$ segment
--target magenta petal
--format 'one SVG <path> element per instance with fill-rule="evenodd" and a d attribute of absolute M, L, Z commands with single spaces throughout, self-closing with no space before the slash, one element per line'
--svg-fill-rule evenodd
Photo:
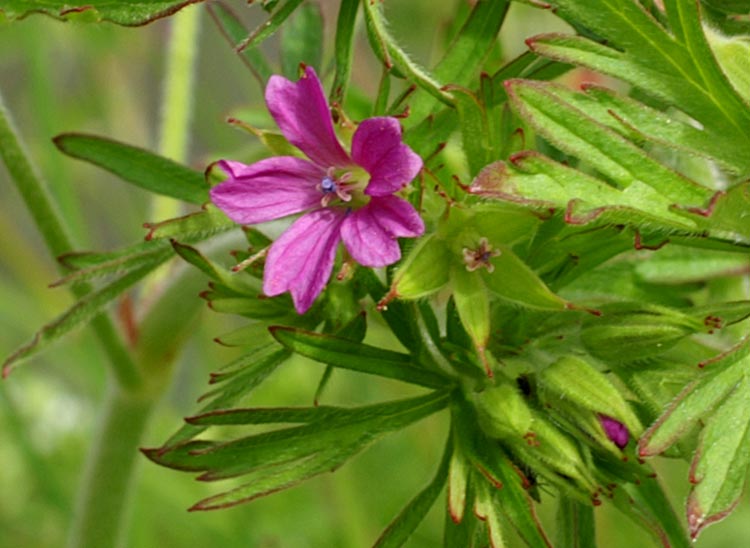
<path fill-rule="evenodd" d="M 399 190 L 411 181 L 417 175 L 423 164 L 422 159 L 406 145 L 402 142 L 401 127 L 397 119 L 390 117 L 378 117 L 365 120 L 359 125 L 353 137 L 352 146 L 352 159 L 370 174 L 370 181 L 365 191 L 369 196 L 386 196 Z"/>
<path fill-rule="evenodd" d="M 307 210 L 320 204 L 321 194 L 316 188 L 325 173 L 321 168 L 304 159 L 293 157 L 273 157 L 249 165 L 223 160 L 218 162 L 218 166 L 230 175 L 229 179 L 213 187 L 210 192 L 212 202 L 236 222 L 242 224 L 255 224 L 280 218 Z"/>
<path fill-rule="evenodd" d="M 341 236 L 351 256 L 360 264 L 370 267 L 382 267 L 398 261 L 401 255 L 396 237 L 415 237 L 425 232 L 423 222 L 412 206 L 407 202 L 398 198 L 390 197 L 373 198 L 367 206 L 350 213 L 344 221 L 341 228 Z"/>
<path fill-rule="evenodd" d="M 313 162 L 325 168 L 332 167 L 345 167 L 353 164 L 341 146 L 335 134 L 328 105 L 320 82 L 315 72 L 311 67 L 307 67 L 303 76 L 296 82 L 292 82 L 280 76 L 275 75 L 270 78 L 266 88 L 265 97 L 268 108 L 283 134 L 290 142 L 304 152 Z"/>
<path fill-rule="evenodd" d="M 425 230 L 424 222 L 417 211 L 410 203 L 403 199 L 394 196 L 372 197 L 369 206 L 377 211 L 377 222 L 381 226 L 391 235 L 397 237 L 417 237 L 422 235 Z"/>
<path fill-rule="evenodd" d="M 331 275 L 338 242 L 340 238 L 339 229 L 345 213 L 341 210 L 333 209 L 321 209 L 306 214 L 292 224 L 272 245 L 267 256 L 264 274 L 263 292 L 271 297 L 290 290 L 297 312 L 302 314 L 309 309 L 315 299 L 323 289 Z"/>
<path fill-rule="evenodd" d="M 376 220 L 377 211 L 368 205 L 349 214 L 344 221 L 341 227 L 341 236 L 349 253 L 359 264 L 369 267 L 382 267 L 398 261 L 400 257 L 400 250 L 396 238 L 387 231 Z"/>

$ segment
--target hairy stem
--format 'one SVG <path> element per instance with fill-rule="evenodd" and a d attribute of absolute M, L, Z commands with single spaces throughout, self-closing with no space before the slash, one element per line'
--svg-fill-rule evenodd
<path fill-rule="evenodd" d="M 125 544 L 130 502 L 133 493 L 136 459 L 140 456 L 137 450 L 156 399 L 151 393 L 137 394 L 112 387 L 107 393 L 99 425 L 83 476 L 74 520 L 68 539 L 68 548 L 82 548 L 86 547 L 111 548 Z"/>
<path fill-rule="evenodd" d="M 0 94 L 0 155 L 31 216 L 44 240 L 49 251 L 55 257 L 74 249 L 69 233 L 41 178 L 37 173 L 24 148 Z M 115 327 L 107 316 L 102 314 L 92 320 L 92 327 L 109 359 L 112 370 L 120 385 L 133 390 L 141 384 L 140 372 L 122 342 Z M 90 288 L 87 284 L 75 284 L 69 287 L 77 298 L 89 292 Z"/>
<path fill-rule="evenodd" d="M 172 24 L 167 57 L 161 109 L 161 121 L 158 148 L 160 154 L 178 162 L 185 162 L 188 156 L 190 123 L 193 104 L 201 10 L 196 6 L 189 6 L 170 19 Z M 153 214 L 157 220 L 174 217 L 179 214 L 180 202 L 172 198 L 155 195 L 153 201 Z"/>
<path fill-rule="evenodd" d="M 160 327 L 178 320 L 185 325 L 193 325 L 190 321 L 199 307 L 196 300 L 185 296 L 197 292 L 195 287 L 179 277 L 154 304 L 141 325 L 141 337 L 136 349 L 140 364 L 149 372 L 150 390 L 124 391 L 114 387 L 108 393 L 98 435 L 89 454 L 82 482 L 74 521 L 68 537 L 68 548 L 113 548 L 126 544 L 131 495 L 135 484 L 138 449 L 152 409 L 171 380 L 171 368 L 182 340 L 179 327 L 166 336 L 153 326 L 149 319 L 155 315 L 161 317 Z M 166 62 L 167 72 L 163 97 L 159 150 L 161 154 L 177 161 L 185 161 L 188 149 L 188 131 L 191 115 L 200 15 L 198 8 L 190 7 L 171 18 L 172 30 Z M 152 212 L 158 220 L 179 215 L 180 202 L 167 197 L 155 196 Z M 155 284 L 166 281 L 152 276 L 148 283 Z M 174 292 L 180 293 L 180 298 L 175 303 Z M 150 344 L 147 350 L 143 349 L 144 341 Z"/>

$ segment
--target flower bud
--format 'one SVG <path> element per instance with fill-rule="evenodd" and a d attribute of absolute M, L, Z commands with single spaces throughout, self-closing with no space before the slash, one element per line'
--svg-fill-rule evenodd
<path fill-rule="evenodd" d="M 618 448 L 623 449 L 627 444 L 629 440 L 629 431 L 625 425 L 615 419 L 606 415 L 599 415 L 599 420 L 607 436 Z"/>
<path fill-rule="evenodd" d="M 481 428 L 491 437 L 501 440 L 504 446 L 534 468 L 562 486 L 571 487 L 589 494 L 595 492 L 595 483 L 589 472 L 576 444 L 572 439 L 528 406 L 520 392 L 510 384 L 504 384 L 489 388 L 475 395 L 475 403 Z"/>
<path fill-rule="evenodd" d="M 701 322 L 677 311 L 652 305 L 619 303 L 606 307 L 602 307 L 602 317 L 589 317 L 582 327 L 580 335 L 582 344 L 591 355 L 605 361 L 619 363 L 640 360 L 658 355 L 669 349 L 682 339 L 702 329 Z"/>
<path fill-rule="evenodd" d="M 559 360 L 539 373 L 537 377 L 537 385 L 540 397 L 543 402 L 558 413 L 560 420 L 575 430 L 582 431 L 601 445 L 615 451 L 609 441 L 621 449 L 627 444 L 630 431 L 637 436 L 644 430 L 639 420 L 621 393 L 612 383 L 607 376 L 585 361 L 573 356 L 567 356 Z"/>
<path fill-rule="evenodd" d="M 512 385 L 506 383 L 498 386 L 490 387 L 475 395 L 475 403 L 480 425 L 485 432 L 490 436 L 497 439 L 506 439 L 514 437 L 522 437 L 530 430 L 532 419 L 532 412 L 520 392 Z"/>

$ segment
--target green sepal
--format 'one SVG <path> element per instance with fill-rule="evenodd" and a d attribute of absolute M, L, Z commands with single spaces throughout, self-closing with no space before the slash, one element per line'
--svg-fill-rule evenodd
<path fill-rule="evenodd" d="M 637 438 L 643 432 L 643 426 L 621 393 L 603 373 L 584 360 L 574 356 L 564 356 L 537 374 L 537 384 L 541 400 L 546 404 L 566 415 L 575 422 L 580 422 L 581 426 L 594 422 L 597 426 L 595 430 L 588 433 L 594 435 L 603 445 L 613 448 L 607 437 L 595 417 L 600 414 L 606 415 L 624 424 L 632 435 Z"/>
<path fill-rule="evenodd" d="M 469 272 L 463 264 L 453 264 L 450 271 L 450 282 L 456 309 L 463 325 L 472 340 L 480 359 L 484 362 L 487 371 L 491 373 L 485 352 L 491 332 L 490 317 L 490 309 L 489 296 L 481 276 L 478 272 Z"/>
<path fill-rule="evenodd" d="M 493 505 L 501 511 L 504 519 L 508 520 L 522 539 L 532 548 L 550 548 L 551 544 L 537 517 L 530 494 L 531 483 L 524 473 L 511 462 L 508 455 L 498 442 L 488 437 L 477 426 L 477 416 L 464 404 L 457 404 L 452 408 L 453 420 L 451 429 L 456 445 L 456 451 L 460 451 L 470 463 L 472 467 L 469 477 L 466 493 L 467 509 L 475 500 L 481 484 L 488 487 L 493 494 Z M 465 516 L 457 528 L 448 527 L 456 522 L 449 518 L 445 528 L 453 534 L 458 534 L 472 528 L 475 521 Z M 451 547 L 458 544 L 445 544 Z"/>
<path fill-rule="evenodd" d="M 552 292 L 547 286 L 509 247 L 491 242 L 500 254 L 489 259 L 494 267 L 493 273 L 482 268 L 482 276 L 488 288 L 493 292 L 504 299 L 523 306 L 546 310 L 562 310 L 573 308 L 573 305 Z"/>
<path fill-rule="evenodd" d="M 497 386 L 493 386 L 474 394 L 474 404 L 480 426 L 488 436 L 502 440 L 520 439 L 532 429 L 534 417 L 532 411 L 517 388 L 507 383 L 503 383 Z"/>
<path fill-rule="evenodd" d="M 645 359 L 662 354 L 686 337 L 705 329 L 703 322 L 679 311 L 660 306 L 633 302 L 622 302 L 600 307 L 601 316 L 587 318 L 581 329 L 581 341 L 585 349 L 592 355 L 607 362 L 618 363 Z"/>
<path fill-rule="evenodd" d="M 406 299 L 414 299 L 427 296 L 437 291 L 448 283 L 451 257 L 447 245 L 437 234 L 433 233 L 421 239 L 414 247 L 398 268 L 394 277 L 389 294 L 394 297 Z"/>

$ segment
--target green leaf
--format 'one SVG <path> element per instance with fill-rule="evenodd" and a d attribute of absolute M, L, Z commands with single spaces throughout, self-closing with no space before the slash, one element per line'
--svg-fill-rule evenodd
<path fill-rule="evenodd" d="M 212 374 L 211 383 L 218 383 L 220 387 L 201 397 L 201 401 L 212 399 L 209 403 L 202 408 L 198 417 L 208 416 L 215 411 L 229 408 L 242 397 L 247 395 L 265 380 L 282 363 L 292 354 L 288 351 L 280 348 L 273 342 L 258 345 L 230 363 L 221 372 Z M 197 419 L 195 423 L 189 422 L 184 425 L 165 442 L 162 450 L 174 448 L 203 432 L 208 426 Z"/>
<path fill-rule="evenodd" d="M 732 352 L 726 353 L 710 365 L 712 373 L 687 385 L 662 415 L 644 434 L 639 442 L 639 455 L 650 456 L 662 453 L 693 427 L 702 419 L 706 418 L 734 389 L 743 377 L 748 366 L 750 346 L 747 339 Z"/>
<path fill-rule="evenodd" d="M 67 268 L 73 270 L 80 270 L 87 269 L 114 262 L 134 256 L 146 255 L 161 249 L 166 249 L 171 246 L 167 241 L 155 242 L 145 241 L 147 242 L 139 242 L 116 250 L 103 252 L 81 251 L 65 253 L 56 259 Z"/>
<path fill-rule="evenodd" d="M 275 10 L 269 19 L 260 25 L 244 40 L 236 47 L 239 53 L 251 48 L 255 48 L 277 31 L 284 22 L 299 6 L 303 0 L 287 0 L 282 6 Z"/>
<path fill-rule="evenodd" d="M 319 334 L 288 327 L 274 326 L 270 331 L 276 339 L 289 349 L 317 361 L 337 367 L 395 379 L 423 386 L 436 388 L 448 386 L 452 382 L 447 378 L 417 366 L 409 355 L 382 349 L 330 335 Z"/>
<path fill-rule="evenodd" d="M 485 105 L 469 90 L 458 86 L 450 85 L 445 88 L 452 92 L 456 102 L 462 138 L 462 145 L 469 168 L 469 175 L 473 177 L 492 160 L 492 152 L 489 140 L 489 129 Z"/>
<path fill-rule="evenodd" d="M 288 79 L 297 79 L 300 63 L 311 66 L 320 72 L 322 55 L 323 31 L 324 24 L 319 4 L 314 3 L 305 3 L 299 8 L 282 29 L 281 40 L 281 50 L 282 72 Z"/>
<path fill-rule="evenodd" d="M 112 254 L 80 254 L 74 255 L 70 254 L 60 259 L 63 264 L 76 264 L 81 267 L 74 272 L 54 282 L 50 287 L 57 287 L 71 283 L 78 283 L 128 271 L 141 266 L 153 265 L 154 268 L 172 257 L 172 252 L 167 242 L 146 242 Z M 135 249 L 133 253 L 123 253 L 123 251 Z"/>
<path fill-rule="evenodd" d="M 637 185 L 639 194 L 643 194 L 645 184 L 672 203 L 688 206 L 705 206 L 714 194 L 711 189 L 705 188 L 669 169 L 653 159 L 618 133 L 597 123 L 580 110 L 560 98 L 559 87 L 554 84 L 514 80 L 506 84 L 512 103 L 519 113 L 553 144 L 562 150 L 583 159 L 616 184 L 619 188 L 624 189 Z"/>
<path fill-rule="evenodd" d="M 193 247 L 173 241 L 172 245 L 176 253 L 182 258 L 200 270 L 210 278 L 233 291 L 240 296 L 257 297 L 260 292 L 260 288 L 256 279 L 237 273 L 233 275 L 226 270 L 220 267 L 202 255 L 198 250 Z"/>
<path fill-rule="evenodd" d="M 289 304 L 287 300 L 265 299 L 253 297 L 236 297 L 216 298 L 209 291 L 200 295 L 208 300 L 209 307 L 214 311 L 219 313 L 234 314 L 253 319 L 264 320 L 278 320 L 289 314 Z"/>
<path fill-rule="evenodd" d="M 461 523 L 465 516 L 469 491 L 469 480 L 471 467 L 469 461 L 462 452 L 457 436 L 453 435 L 450 438 L 453 445 L 453 451 L 450 463 L 448 475 L 448 512 L 451 518 L 454 523 Z"/>
<path fill-rule="evenodd" d="M 674 35 L 670 35 L 660 24 L 637 3 L 624 3 L 613 0 L 594 3 L 572 0 L 557 0 L 551 3 L 558 14 L 567 20 L 580 23 L 612 46 L 604 46 L 585 38 L 548 35 L 533 38 L 527 42 L 533 51 L 566 62 L 576 63 L 623 79 L 687 113 L 698 121 L 712 134 L 729 135 L 746 144 L 750 138 L 750 108 L 733 87 L 719 66 L 707 42 L 699 16 L 700 12 L 692 3 L 673 1 L 667 3 L 667 16 Z M 745 173 L 750 166 L 750 160 L 745 160 Z"/>
<path fill-rule="evenodd" d="M 470 14 L 455 37 L 447 48 L 443 57 L 434 68 L 434 76 L 437 80 L 457 86 L 468 86 L 477 81 L 479 70 L 495 44 L 510 3 L 506 0 L 479 0 L 473 6 Z M 419 122 L 432 111 L 437 105 L 434 95 L 418 94 L 410 100 L 410 117 L 407 123 L 411 120 Z"/>
<path fill-rule="evenodd" d="M 67 334 L 76 327 L 89 321 L 100 313 L 105 306 L 152 271 L 156 265 L 148 263 L 132 270 L 99 289 L 87 294 L 56 319 L 42 327 L 27 344 L 18 349 L 5 360 L 2 367 L 2 375 L 6 376 L 17 366 L 20 361 L 33 355 L 43 348 Z"/>
<path fill-rule="evenodd" d="M 223 35 L 234 50 L 240 42 L 247 37 L 248 32 L 244 25 L 228 6 L 221 2 L 210 2 L 207 6 L 207 10 Z M 251 71 L 263 89 L 273 72 L 262 50 L 258 48 L 247 48 L 241 52 L 237 52 L 243 62 Z"/>
<path fill-rule="evenodd" d="M 256 347 L 273 341 L 273 336 L 268 332 L 269 322 L 256 322 L 238 328 L 214 338 L 215 342 L 228 347 Z"/>
<path fill-rule="evenodd" d="M 504 538 L 504 528 L 500 513 L 500 505 L 497 503 L 495 490 L 489 487 L 484 481 L 477 485 L 477 490 L 474 508 L 475 515 L 485 523 L 491 548 L 505 548 L 506 544 Z"/>
<path fill-rule="evenodd" d="M 373 548 L 397 548 L 403 546 L 434 504 L 441 492 L 446 482 L 449 464 L 451 460 L 451 447 L 450 440 L 446 447 L 440 464 L 432 481 L 415 497 L 408 503 L 394 520 L 386 528 L 373 546 Z"/>
<path fill-rule="evenodd" d="M 342 408 L 330 413 L 325 422 L 314 422 L 299 426 L 272 431 L 222 443 L 190 442 L 173 450 L 145 450 L 147 456 L 159 464 L 179 469 L 205 472 L 198 478 L 208 482 L 244 474 L 246 483 L 236 489 L 204 500 L 193 506 L 192 510 L 204 510 L 228 507 L 292 486 L 301 481 L 336 468 L 376 439 L 388 432 L 401 429 L 416 421 L 440 410 L 448 404 L 449 395 L 443 391 L 420 397 L 348 409 Z"/>
<path fill-rule="evenodd" d="M 657 110 L 603 87 L 589 85 L 584 88 L 585 94 L 568 93 L 565 98 L 572 103 L 581 101 L 579 108 L 598 121 L 624 133 L 635 133 L 634 137 L 653 142 L 685 152 L 714 159 L 732 171 L 739 172 L 747 167 L 747 162 L 742 159 L 743 142 L 726 135 L 709 133 L 673 116 L 668 113 Z"/>
<path fill-rule="evenodd" d="M 338 416 L 341 408 L 333 406 L 317 406 L 313 407 L 294 407 L 221 409 L 200 414 L 186 419 L 189 424 L 204 426 L 227 425 L 272 424 L 285 423 L 289 424 L 302 423 L 325 422 Z"/>
<path fill-rule="evenodd" d="M 205 450 L 200 450 L 193 455 L 205 472 L 201 479 L 211 481 L 241 475 L 254 469 L 305 457 L 319 453 L 337 455 L 343 447 L 347 459 L 354 447 L 359 450 L 383 433 L 401 429 L 416 421 L 444 408 L 449 403 L 449 394 L 445 392 L 434 392 L 423 396 L 351 408 L 338 408 L 335 412 L 329 411 L 324 423 L 317 421 L 298 426 L 258 434 L 218 444 Z"/>
<path fill-rule="evenodd" d="M 362 3 L 371 45 L 376 54 L 384 65 L 388 68 L 393 67 L 395 75 L 405 77 L 443 103 L 452 106 L 454 101 L 451 95 L 442 90 L 441 84 L 427 71 L 412 61 L 387 30 L 387 26 L 382 11 L 382 2 L 376 2 L 366 1 Z"/>
<path fill-rule="evenodd" d="M 572 225 L 603 224 L 632 226 L 646 233 L 651 232 L 662 234 L 679 231 L 686 235 L 697 237 L 703 234 L 690 220 L 669 210 L 672 202 L 643 184 L 635 183 L 626 191 L 621 191 L 583 172 L 556 162 L 532 151 L 525 151 L 512 156 L 510 165 L 503 162 L 496 162 L 483 169 L 472 184 L 471 193 L 524 204 L 542 213 L 551 209 L 565 211 L 565 222 Z"/>
<path fill-rule="evenodd" d="M 532 548 L 550 548 L 551 544 L 537 517 L 528 489 L 528 480 L 520 471 L 512 465 L 507 456 L 496 441 L 488 438 L 477 427 L 477 418 L 471 410 L 462 405 L 454 405 L 452 409 L 454 420 L 452 424 L 452 431 L 462 452 L 471 463 L 477 473 L 472 476 L 488 483 L 493 490 L 494 503 L 511 523 L 524 541 Z"/>
<path fill-rule="evenodd" d="M 698 249 L 690 249 L 678 246 L 667 246 L 650 257 L 648 261 L 642 261 L 636 266 L 635 271 L 640 279 L 650 283 L 669 284 L 696 282 L 721 276 L 728 276 L 740 271 L 748 266 L 748 257 L 743 253 L 732 253 Z"/>
<path fill-rule="evenodd" d="M 334 334 L 341 337 L 357 342 L 362 342 L 366 335 L 368 326 L 365 312 L 363 311 L 353 317 L 350 321 L 339 328 Z M 322 375 L 315 392 L 313 403 L 317 406 L 333 374 L 334 367 L 329 364 Z"/>
<path fill-rule="evenodd" d="M 356 21 L 360 0 L 342 0 L 340 4 L 336 30 L 335 45 L 335 63 L 336 67 L 334 79 L 330 95 L 330 102 L 343 104 L 350 78 L 353 55 L 353 44 Z"/>
<path fill-rule="evenodd" d="M 694 540 L 704 527 L 727 516 L 738 503 L 746 481 L 747 471 L 750 464 L 750 380 L 746 375 L 724 400 L 708 421 L 704 429 L 691 466 L 690 479 L 694 486 L 687 500 L 687 516 L 691 536 Z"/>
<path fill-rule="evenodd" d="M 202 1 L 200 0 L 173 0 L 169 1 L 149 0 L 86 0 L 85 2 L 73 3 L 55 0 L 5 0 L 0 8 L 0 14 L 4 14 L 9 20 L 20 19 L 35 13 L 43 13 L 62 20 L 73 19 L 80 21 L 98 22 L 106 21 L 125 26 L 137 26 L 147 24 L 157 19 L 171 15 L 187 5 Z"/>
<path fill-rule="evenodd" d="M 596 546 L 595 535 L 595 523 L 592 505 L 586 505 L 565 496 L 559 496 L 558 501 L 558 506 L 556 520 L 557 529 L 555 547 L 560 548 L 587 548 Z"/>
<path fill-rule="evenodd" d="M 649 476 L 643 474 L 636 483 L 627 482 L 620 485 L 614 492 L 613 502 L 624 514 L 630 517 L 652 534 L 655 541 L 663 545 L 673 548 L 690 548 L 692 545 L 681 522 L 675 513 L 669 500 L 654 473 Z"/>
<path fill-rule="evenodd" d="M 183 200 L 195 204 L 201 204 L 209 200 L 208 186 L 202 174 L 166 158 L 162 157 L 140 148 L 97 136 L 75 133 L 65 133 L 54 138 L 55 145 L 66 155 L 89 162 L 115 174 L 124 180 L 137 186 L 155 193 Z"/>

